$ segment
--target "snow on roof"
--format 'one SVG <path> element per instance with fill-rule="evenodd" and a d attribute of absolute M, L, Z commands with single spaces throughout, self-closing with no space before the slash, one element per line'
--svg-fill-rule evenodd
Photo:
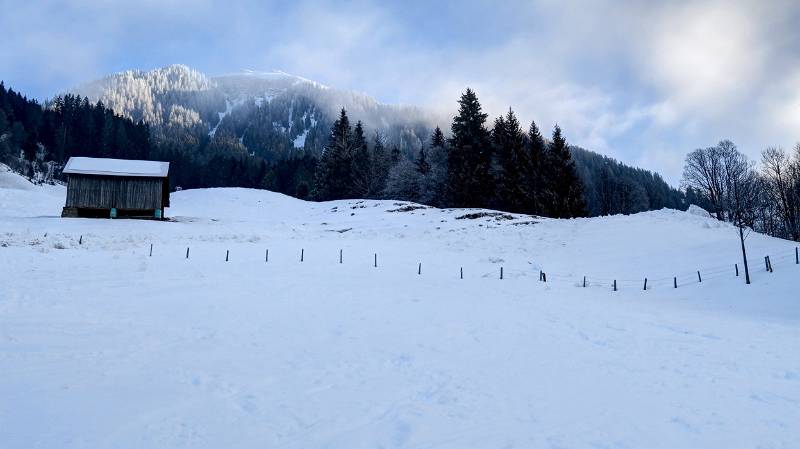
<path fill-rule="evenodd" d="M 71 157 L 68 161 L 63 171 L 64 174 L 84 174 L 93 175 L 116 176 L 145 177 L 168 177 L 169 162 L 137 160 L 128 160 L 105 158 L 75 157 Z"/>

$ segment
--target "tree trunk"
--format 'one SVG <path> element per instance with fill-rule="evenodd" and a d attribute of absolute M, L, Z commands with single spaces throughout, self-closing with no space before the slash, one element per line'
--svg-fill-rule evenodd
<path fill-rule="evenodd" d="M 739 226 L 739 230 L 741 246 L 743 257 L 744 266 L 745 272 L 746 284 L 750 285 L 750 279 L 746 251 L 744 240 L 743 226 Z"/>

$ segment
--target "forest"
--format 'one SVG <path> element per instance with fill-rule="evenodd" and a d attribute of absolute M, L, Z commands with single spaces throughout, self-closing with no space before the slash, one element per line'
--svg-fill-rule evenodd
<path fill-rule="evenodd" d="M 215 135 L 194 123 L 178 123 L 159 126 L 157 132 L 144 122 L 119 116 L 101 102 L 91 103 L 87 98 L 66 93 L 42 105 L 0 83 L 0 160 L 36 182 L 61 181 L 60 169 L 70 156 L 83 156 L 162 160 L 171 162 L 170 181 L 173 189 L 233 186 L 274 190 L 303 199 L 320 200 L 360 198 L 410 200 L 439 207 L 485 207 L 514 212 L 559 217 L 576 217 L 638 212 L 666 207 L 685 209 L 688 205 L 683 192 L 668 185 L 658 174 L 632 167 L 593 152 L 569 145 L 562 130 L 557 126 L 545 135 L 533 121 L 524 126 L 512 110 L 490 122 L 475 92 L 468 88 L 458 101 L 458 111 L 448 128 L 434 127 L 418 148 L 402 148 L 379 129 L 368 130 L 362 122 L 351 123 L 346 110 L 342 109 L 318 152 L 296 150 L 277 158 L 260 151 L 249 151 L 241 138 L 221 127 Z"/>

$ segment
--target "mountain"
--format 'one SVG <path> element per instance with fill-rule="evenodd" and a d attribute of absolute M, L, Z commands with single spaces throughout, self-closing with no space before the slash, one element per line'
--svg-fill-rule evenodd
<path fill-rule="evenodd" d="M 192 128 L 213 138 L 233 138 L 238 140 L 250 154 L 261 156 L 268 160 L 280 160 L 301 150 L 307 154 L 318 155 L 341 108 L 345 108 L 352 120 L 361 120 L 369 133 L 380 130 L 388 146 L 397 147 L 410 155 L 417 150 L 428 136 L 431 128 L 438 124 L 445 125 L 449 119 L 415 107 L 382 104 L 368 95 L 329 87 L 307 79 L 278 71 L 270 72 L 247 71 L 211 77 L 184 65 L 173 65 L 149 71 L 128 70 L 74 88 L 71 93 L 88 97 L 92 102 L 99 101 L 123 116 L 150 124 L 155 133 L 164 133 L 171 128 Z"/>

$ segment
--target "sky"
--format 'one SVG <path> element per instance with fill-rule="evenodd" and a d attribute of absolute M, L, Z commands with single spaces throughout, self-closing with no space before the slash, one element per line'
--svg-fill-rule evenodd
<path fill-rule="evenodd" d="M 569 142 L 663 174 L 670 183 L 678 185 L 686 152 L 729 138 L 754 160 L 767 146 L 794 147 L 800 137 L 800 1 L 664 1 L 455 1 L 351 2 L 227 0 L 52 1 L 0 0 L 0 77 L 9 87 L 41 100 L 107 74 L 129 69 L 151 69 L 180 62 L 210 75 L 248 70 L 282 70 L 336 87 L 367 93 L 386 103 L 412 104 L 454 114 L 458 97 L 467 86 L 474 89 L 491 119 L 512 108 L 524 124 L 533 120 L 546 130 L 559 123 Z"/>

